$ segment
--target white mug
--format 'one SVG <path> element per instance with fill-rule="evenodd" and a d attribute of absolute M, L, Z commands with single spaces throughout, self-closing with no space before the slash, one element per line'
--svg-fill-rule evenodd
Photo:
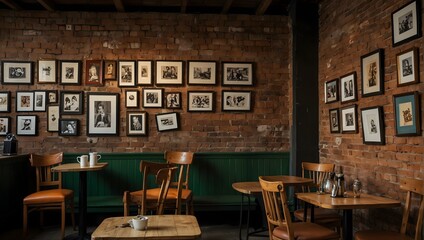
<path fill-rule="evenodd" d="M 96 163 L 101 159 L 101 155 L 96 152 L 90 152 L 89 154 L 90 158 L 89 160 L 90 166 L 94 166 L 98 164 Z"/>
<path fill-rule="evenodd" d="M 80 163 L 80 167 L 87 167 L 88 165 L 88 155 L 82 155 L 77 157 L 77 162 Z"/>
<path fill-rule="evenodd" d="M 137 216 L 129 221 L 130 226 L 136 230 L 140 231 L 145 230 L 147 229 L 148 221 L 148 217 L 142 216 Z"/>

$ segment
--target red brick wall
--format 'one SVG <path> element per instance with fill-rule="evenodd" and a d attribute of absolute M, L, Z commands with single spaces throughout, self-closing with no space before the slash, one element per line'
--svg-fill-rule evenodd
<path fill-rule="evenodd" d="M 149 113 L 149 128 L 147 137 L 126 137 L 126 112 L 124 95 L 126 88 L 119 88 L 116 81 L 107 81 L 103 87 L 79 86 L 67 86 L 55 84 L 13 85 L 0 85 L 0 90 L 10 90 L 12 94 L 12 113 L 3 115 L 11 116 L 13 133 L 16 133 L 16 124 L 15 99 L 16 91 L 31 90 L 77 90 L 86 92 L 112 92 L 121 94 L 119 137 L 104 137 L 94 138 L 95 143 L 89 143 L 86 134 L 86 115 L 68 115 L 64 118 L 79 118 L 81 125 L 80 137 L 62 137 L 55 133 L 47 132 L 46 113 L 33 112 L 39 117 L 38 127 L 40 136 L 32 137 L 18 136 L 20 152 L 41 152 L 48 151 L 87 152 L 91 149 L 102 152 L 157 152 L 167 150 L 187 150 L 203 152 L 262 151 L 289 151 L 289 56 L 290 36 L 287 17 L 273 16 L 222 15 L 191 15 L 151 13 L 147 14 L 129 13 L 43 12 L 22 12 L 0 11 L 0 60 L 29 60 L 35 62 L 40 59 L 77 60 L 97 59 L 126 60 L 202 60 L 247 62 L 255 62 L 254 87 L 222 87 L 220 83 L 215 86 L 199 86 L 187 85 L 175 87 L 164 87 L 166 91 L 181 91 L 183 98 L 183 108 L 175 111 L 180 113 L 181 129 L 177 131 L 165 132 L 157 132 L 154 117 L 156 113 L 173 112 L 168 109 L 140 109 Z M 254 94 L 253 111 L 247 113 L 221 112 L 221 90 L 252 90 Z M 216 109 L 214 113 L 192 113 L 187 111 L 186 93 L 191 90 L 211 90 L 216 92 Z M 65 24 L 73 25 L 73 31 L 65 31 Z"/>

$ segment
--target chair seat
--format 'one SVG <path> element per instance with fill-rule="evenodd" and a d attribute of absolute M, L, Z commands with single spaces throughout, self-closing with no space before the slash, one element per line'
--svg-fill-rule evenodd
<path fill-rule="evenodd" d="M 339 222 L 338 226 L 339 225 L 341 225 L 341 216 L 335 210 L 320 208 L 314 208 L 314 222 L 316 223 L 325 224 L 335 222 Z M 298 219 L 302 221 L 303 221 L 304 217 L 304 209 L 299 209 L 294 211 L 294 216 Z M 311 218 L 311 213 L 310 209 L 308 209 L 307 218 L 309 222 Z"/>
<path fill-rule="evenodd" d="M 338 239 L 339 235 L 335 232 L 329 229 L 314 223 L 302 222 L 298 222 L 296 223 L 292 223 L 292 229 L 294 233 L 294 238 L 297 240 L 317 240 L 334 239 Z M 273 236 L 283 239 L 289 239 L 289 235 L 288 235 L 286 227 L 276 227 L 273 231 Z"/>
<path fill-rule="evenodd" d="M 396 232 L 386 231 L 385 231 L 365 230 L 363 231 L 359 231 L 355 233 L 355 240 L 410 240 L 414 238 L 412 238 L 407 236 Z"/>
<path fill-rule="evenodd" d="M 184 200 L 190 199 L 192 196 L 192 191 L 188 189 L 182 189 L 181 195 L 181 199 Z M 166 197 L 168 199 L 173 199 L 177 198 L 178 190 L 179 189 L 174 188 L 170 188 Z"/>
<path fill-rule="evenodd" d="M 28 205 L 29 204 L 39 204 L 57 202 L 61 202 L 65 201 L 65 199 L 73 197 L 73 191 L 68 189 L 52 189 L 50 190 L 45 190 L 36 192 L 31 194 L 27 196 L 23 199 L 23 203 Z"/>
<path fill-rule="evenodd" d="M 148 201 L 157 201 L 158 199 L 159 194 L 160 190 L 159 188 L 155 188 L 153 189 L 148 189 L 146 190 L 147 194 L 146 199 Z M 143 195 L 143 190 L 139 190 L 139 191 L 130 192 L 130 200 L 133 202 L 140 202 Z"/>

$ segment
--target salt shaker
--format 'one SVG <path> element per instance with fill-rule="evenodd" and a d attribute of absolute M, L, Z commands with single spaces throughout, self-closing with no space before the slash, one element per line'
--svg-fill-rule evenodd
<path fill-rule="evenodd" d="M 359 180 L 359 179 L 356 178 L 353 182 L 353 190 L 354 198 L 359 198 L 362 190 L 362 184 Z"/>

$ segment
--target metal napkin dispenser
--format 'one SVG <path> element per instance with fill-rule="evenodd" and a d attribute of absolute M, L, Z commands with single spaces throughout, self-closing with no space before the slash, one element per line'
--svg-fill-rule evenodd
<path fill-rule="evenodd" d="M 4 141 L 3 151 L 3 155 L 15 155 L 17 154 L 18 142 L 16 138 L 13 134 L 9 133 L 8 133 Z"/>

